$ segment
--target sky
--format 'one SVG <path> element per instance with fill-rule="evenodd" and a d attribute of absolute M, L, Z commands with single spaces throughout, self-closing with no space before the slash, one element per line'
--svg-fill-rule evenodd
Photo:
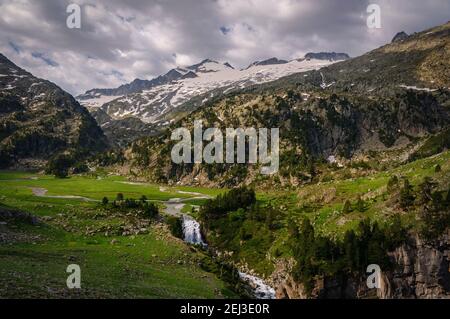
<path fill-rule="evenodd" d="M 136 78 L 151 79 L 175 67 L 195 64 L 207 58 L 228 63 L 237 68 L 245 68 L 252 62 L 269 58 L 291 59 L 303 57 L 307 52 L 331 51 L 347 53 L 352 56 L 358 56 L 389 42 L 398 31 L 413 33 L 447 22 L 450 18 L 450 0 L 213 0 L 57 0 L 0 0 L 0 52 L 21 67 L 39 77 L 50 80 L 75 96 L 93 88 L 112 88 L 131 81 Z M 74 3 L 81 7 L 81 29 L 67 27 L 67 6 Z M 367 23 L 369 4 L 379 4 L 381 28 L 368 28 Z"/>

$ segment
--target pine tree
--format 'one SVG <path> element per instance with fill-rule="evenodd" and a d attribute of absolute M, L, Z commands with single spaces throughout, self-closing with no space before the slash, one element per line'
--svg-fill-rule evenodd
<path fill-rule="evenodd" d="M 414 202 L 415 197 L 414 196 L 413 192 L 413 188 L 410 184 L 408 179 L 406 177 L 404 180 L 404 184 L 401 190 L 400 191 L 400 207 L 404 209 L 405 209 L 411 206 Z"/>
<path fill-rule="evenodd" d="M 435 184 L 430 177 L 425 177 L 423 181 L 419 186 L 419 204 L 424 205 L 428 203 L 432 200 L 432 191 L 435 186 L 436 186 L 436 182 Z"/>
<path fill-rule="evenodd" d="M 116 201 L 119 201 L 120 202 L 124 200 L 124 195 L 122 193 L 118 193 L 116 197 Z"/>
<path fill-rule="evenodd" d="M 343 212 L 344 214 L 348 214 L 348 213 L 352 212 L 352 206 L 350 201 L 348 200 L 346 200 L 343 207 Z"/>
<path fill-rule="evenodd" d="M 393 193 L 397 187 L 399 182 L 398 177 L 395 175 L 393 175 L 389 180 L 387 185 L 387 189 L 389 193 Z"/>
<path fill-rule="evenodd" d="M 357 203 L 356 202 L 356 207 L 357 211 L 362 212 L 364 212 L 366 209 L 365 201 L 360 197 L 359 196 Z"/>

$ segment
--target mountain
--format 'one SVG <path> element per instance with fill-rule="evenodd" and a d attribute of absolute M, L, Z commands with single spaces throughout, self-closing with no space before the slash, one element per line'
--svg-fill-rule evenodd
<path fill-rule="evenodd" d="M 313 59 L 319 60 L 338 61 L 351 59 L 349 55 L 345 53 L 327 52 L 314 53 L 310 52 L 305 55 L 305 58 L 310 60 Z"/>
<path fill-rule="evenodd" d="M 285 60 L 281 60 L 275 57 L 262 61 L 258 61 L 254 62 L 250 65 L 247 68 L 247 69 L 252 67 L 255 66 L 273 65 L 280 64 L 285 64 L 289 62 Z"/>
<path fill-rule="evenodd" d="M 236 70 L 228 63 L 220 63 L 210 59 L 206 59 L 197 64 L 183 68 L 179 67 L 150 81 L 136 82 L 122 86 L 116 89 L 93 89 L 77 97 L 81 104 L 89 109 L 110 138 L 120 145 L 123 145 L 130 141 L 116 131 L 104 126 L 106 124 L 110 125 L 114 121 L 120 121 L 131 117 L 141 122 L 138 126 L 146 126 L 146 131 L 161 130 L 177 119 L 184 116 L 218 95 L 254 85 L 271 81 L 294 73 L 321 68 L 337 61 L 328 59 L 304 59 L 289 61 L 280 60 L 275 57 L 261 62 L 256 62 L 244 70 Z M 99 113 L 94 111 L 100 108 L 110 117 L 106 122 L 104 118 L 96 117 Z M 129 126 L 135 137 L 143 136 L 142 131 L 138 131 Z M 342 56 L 335 56 L 336 59 L 345 58 Z"/>
<path fill-rule="evenodd" d="M 51 82 L 37 78 L 14 64 L 4 56 L 0 54 L 0 162 L 2 167 L 15 166 L 27 163 L 32 166 L 39 166 L 56 155 L 68 152 L 82 156 L 104 150 L 107 146 L 106 138 L 94 119 L 87 110 L 83 107 L 70 95 Z"/>
<path fill-rule="evenodd" d="M 77 96 L 77 99 L 87 106 L 93 108 L 98 107 L 107 102 L 120 96 L 141 92 L 144 90 L 160 85 L 166 84 L 180 79 L 196 77 L 195 73 L 188 70 L 179 68 L 171 70 L 165 74 L 151 80 L 146 80 L 136 79 L 130 83 L 122 85 L 114 89 L 93 89 L 88 91 L 84 94 Z"/>
<path fill-rule="evenodd" d="M 313 168 L 327 162 L 331 165 L 353 165 L 357 161 L 375 170 L 385 166 L 396 165 L 424 154 L 431 155 L 449 147 L 450 103 L 450 23 L 443 25 L 414 35 L 401 42 L 394 42 L 356 58 L 329 65 L 322 68 L 284 77 L 278 80 L 233 91 L 233 94 L 221 94 L 170 126 L 167 134 L 134 142 L 130 149 L 132 162 L 137 174 L 142 174 L 151 180 L 175 183 L 231 186 L 241 184 L 259 183 L 273 187 L 280 184 L 285 186 L 294 185 L 309 181 L 320 173 Z M 280 171 L 275 176 L 258 179 L 258 165 L 217 164 L 211 165 L 175 164 L 171 162 L 169 133 L 176 127 L 192 128 L 195 119 L 203 119 L 203 127 L 263 127 L 280 129 Z M 324 170 L 331 169 L 325 165 Z"/>
<path fill-rule="evenodd" d="M 408 38 L 408 34 L 403 31 L 402 31 L 398 33 L 394 36 L 394 37 L 391 42 L 397 42 L 402 41 Z"/>

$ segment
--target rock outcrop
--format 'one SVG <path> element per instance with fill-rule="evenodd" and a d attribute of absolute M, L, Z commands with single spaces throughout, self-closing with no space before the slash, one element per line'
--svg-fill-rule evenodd
<path fill-rule="evenodd" d="M 366 284 L 366 277 L 359 275 L 344 275 L 331 278 L 319 278 L 315 280 L 312 291 L 308 296 L 302 283 L 295 282 L 290 274 L 292 267 L 292 261 L 280 262 L 272 276 L 272 282 L 276 290 L 277 299 L 334 298 L 358 298 L 403 299 L 437 299 L 441 298 L 450 299 L 450 229 L 441 238 L 432 243 L 425 242 L 417 235 L 411 236 L 406 243 L 388 254 L 393 264 L 393 269 L 382 273 L 379 289 L 369 289 Z"/>

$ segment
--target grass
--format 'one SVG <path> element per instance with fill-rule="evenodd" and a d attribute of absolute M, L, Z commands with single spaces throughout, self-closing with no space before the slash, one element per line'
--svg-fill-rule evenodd
<path fill-rule="evenodd" d="M 184 243 L 170 235 L 166 229 L 152 224 L 147 233 L 134 236 L 106 236 L 100 232 L 88 237 L 85 232 L 93 229 L 114 228 L 132 222 L 124 215 L 107 216 L 98 203 L 86 202 L 76 199 L 68 199 L 37 197 L 32 194 L 31 187 L 47 188 L 49 195 L 76 195 L 100 200 L 105 196 L 112 200 L 120 192 L 126 197 L 138 198 L 144 195 L 150 200 L 159 202 L 173 198 L 185 198 L 183 213 L 190 213 L 192 206 L 201 205 L 207 199 L 198 199 L 198 193 L 213 196 L 226 191 L 222 189 L 187 187 L 166 187 L 150 184 L 129 184 L 125 177 L 107 176 L 102 179 L 79 176 L 61 180 L 48 176 L 22 172 L 0 172 L 0 204 L 30 212 L 41 217 L 51 217 L 52 221 L 45 226 L 37 227 L 18 225 L 16 230 L 41 236 L 34 242 L 0 246 L 0 281 L 6 283 L 0 290 L 1 297 L 53 297 L 62 295 L 67 297 L 80 296 L 72 291 L 65 290 L 66 268 L 69 263 L 78 263 L 82 267 L 83 297 L 93 297 L 182 298 L 186 297 L 205 298 L 234 296 L 216 276 L 199 269 L 198 262 L 202 255 L 189 249 Z M 257 191 L 257 200 L 263 205 L 273 205 L 280 213 L 278 220 L 282 226 L 269 232 L 263 222 L 246 221 L 242 223 L 231 219 L 221 226 L 226 231 L 217 240 L 221 249 L 235 252 L 234 256 L 261 274 L 268 275 L 274 270 L 271 258 L 289 257 L 287 224 L 293 220 L 298 222 L 305 217 L 311 220 L 317 234 L 338 239 L 348 230 L 356 228 L 360 220 L 367 217 L 383 225 L 393 213 L 400 213 L 391 206 L 386 188 L 389 178 L 394 175 L 408 178 L 415 187 L 428 175 L 438 182 L 440 190 L 447 190 L 450 185 L 450 150 L 431 157 L 404 164 L 393 169 L 360 177 L 343 179 L 307 185 L 297 189 Z M 344 201 L 349 199 L 354 206 L 359 197 L 365 197 L 366 208 L 361 212 L 355 210 L 345 215 L 342 211 Z M 414 226 L 417 222 L 414 214 L 400 212 L 403 223 Z M 240 228 L 252 236 L 245 240 L 241 240 Z M 441 166 L 441 171 L 435 171 L 436 164 Z M 115 244 L 111 244 L 112 239 L 118 240 Z"/>
<path fill-rule="evenodd" d="M 119 177 L 108 177 L 101 179 L 78 176 L 60 180 L 49 176 L 23 172 L 4 172 L 0 173 L 0 206 L 9 209 L 18 209 L 32 213 L 49 221 L 42 225 L 33 226 L 17 222 L 7 222 L 8 231 L 18 234 L 25 234 L 26 239 L 0 245 L 0 297 L 5 298 L 194 298 L 212 298 L 237 297 L 214 275 L 203 271 L 198 265 L 199 260 L 203 257 L 202 253 L 193 251 L 179 239 L 174 238 L 161 223 L 152 222 L 144 233 L 131 236 L 110 235 L 106 236 L 103 232 L 87 233 L 89 229 L 97 230 L 107 226 L 113 228 L 135 222 L 132 218 L 122 215 L 111 215 L 97 203 L 87 202 L 77 199 L 66 199 L 37 197 L 32 194 L 31 187 L 47 188 L 49 195 L 74 195 L 100 199 L 105 196 L 113 199 L 119 191 L 126 197 L 137 198 L 145 194 L 149 200 L 163 201 L 174 197 L 187 198 L 194 195 L 177 193 L 178 188 L 169 188 L 162 192 L 157 185 L 131 185 Z M 81 268 L 82 290 L 68 290 L 66 286 L 67 273 L 65 268 L 70 264 L 78 264 Z"/>

